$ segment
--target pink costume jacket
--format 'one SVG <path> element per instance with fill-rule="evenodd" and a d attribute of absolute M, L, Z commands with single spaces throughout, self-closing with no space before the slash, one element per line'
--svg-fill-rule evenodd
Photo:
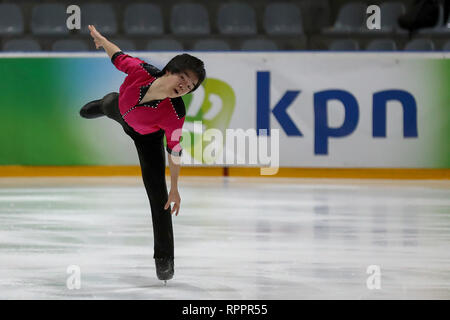
<path fill-rule="evenodd" d="M 164 129 L 167 142 L 167 151 L 173 155 L 181 155 L 181 151 L 180 140 L 182 132 L 182 128 L 185 118 L 185 106 L 181 97 L 175 98 L 166 98 L 162 100 L 155 100 L 141 104 L 139 103 L 157 77 L 160 70 L 144 61 L 119 51 L 114 54 L 111 58 L 112 62 L 117 69 L 127 74 L 127 75 L 119 90 L 119 109 L 124 121 L 139 134 L 143 135 L 159 131 Z"/>

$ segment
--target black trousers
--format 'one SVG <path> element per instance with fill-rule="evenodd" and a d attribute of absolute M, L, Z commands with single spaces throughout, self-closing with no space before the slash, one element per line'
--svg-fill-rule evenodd
<path fill-rule="evenodd" d="M 83 111 L 88 113 L 87 108 L 95 109 L 99 109 L 101 113 L 118 122 L 122 127 L 126 134 L 132 138 L 136 147 L 139 159 L 143 181 L 150 204 L 152 217 L 154 240 L 154 258 L 174 258 L 174 245 L 172 221 L 172 217 L 170 211 L 170 207 L 166 210 L 163 209 L 168 199 L 168 195 L 165 174 L 165 151 L 163 142 L 164 132 L 163 130 L 144 135 L 138 133 L 123 120 L 118 107 L 118 93 L 113 92 L 106 95 L 96 103 L 89 103 L 80 110 L 80 114 L 83 115 Z"/>

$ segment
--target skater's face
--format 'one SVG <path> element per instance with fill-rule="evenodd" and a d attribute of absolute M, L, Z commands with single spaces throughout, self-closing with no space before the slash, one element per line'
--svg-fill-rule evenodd
<path fill-rule="evenodd" d="M 189 70 L 178 73 L 171 73 L 167 71 L 164 77 L 166 77 L 166 83 L 169 93 L 169 98 L 174 98 L 182 96 L 190 92 L 194 88 L 198 81 L 198 79 L 195 74 L 195 73 Z"/>

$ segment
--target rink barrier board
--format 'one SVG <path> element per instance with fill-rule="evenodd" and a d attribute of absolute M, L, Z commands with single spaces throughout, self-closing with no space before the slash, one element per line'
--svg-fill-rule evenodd
<path fill-rule="evenodd" d="M 205 136 L 209 129 L 217 129 L 226 137 L 226 130 L 276 130 L 269 135 L 278 141 L 279 156 L 276 165 L 285 168 L 413 168 L 450 169 L 450 114 L 448 110 L 450 98 L 450 54 L 442 52 L 394 52 L 390 53 L 358 52 L 233 52 L 229 53 L 197 52 L 207 67 L 208 78 L 195 92 L 184 97 L 186 108 L 185 135 L 182 144 L 187 165 L 245 166 L 236 160 L 244 156 L 245 148 L 234 153 L 222 145 L 223 154 L 230 155 L 233 161 L 210 162 L 215 158 L 207 152 L 208 143 Z M 2 92 L 0 96 L 3 124 L 0 128 L 0 165 L 65 166 L 127 166 L 139 164 L 134 145 L 114 121 L 104 118 L 87 120 L 78 116 L 81 106 L 110 92 L 117 92 L 126 75 L 116 69 L 103 51 L 91 53 L 60 53 L 0 54 L 0 63 Z M 174 52 L 134 52 L 135 55 L 161 68 L 174 56 Z M 264 161 L 252 162 L 248 165 L 266 165 Z"/>
<path fill-rule="evenodd" d="M 243 177 L 257 177 L 310 178 L 345 178 L 368 179 L 427 179 L 450 180 L 450 169 L 432 169 L 410 168 L 280 168 L 276 175 L 261 175 L 260 168 L 236 167 L 192 167 L 186 166 L 181 168 L 180 176 L 220 176 Z M 141 176 L 141 170 L 139 166 L 0 166 L 0 177 L 29 177 L 52 176 Z M 168 167 L 166 169 L 166 175 L 170 175 L 170 171 Z"/>

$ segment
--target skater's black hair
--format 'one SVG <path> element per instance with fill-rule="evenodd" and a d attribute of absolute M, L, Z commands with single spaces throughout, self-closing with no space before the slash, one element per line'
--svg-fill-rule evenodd
<path fill-rule="evenodd" d="M 172 58 L 162 70 L 159 76 L 163 75 L 168 71 L 173 74 L 177 74 L 189 70 L 196 74 L 198 81 L 194 88 L 190 92 L 195 91 L 201 84 L 205 80 L 206 74 L 203 61 L 195 57 L 185 53 L 176 56 Z"/>

